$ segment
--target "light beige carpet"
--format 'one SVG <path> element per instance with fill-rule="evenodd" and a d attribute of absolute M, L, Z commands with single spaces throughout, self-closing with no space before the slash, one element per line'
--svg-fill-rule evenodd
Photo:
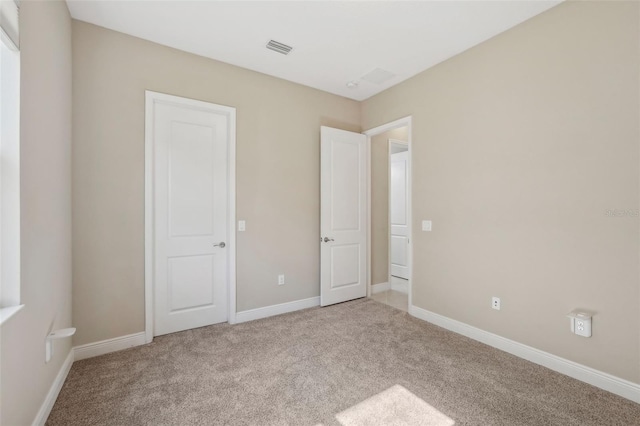
<path fill-rule="evenodd" d="M 403 312 L 366 298 L 330 307 L 311 309 L 233 326 L 222 324 L 159 337 L 152 344 L 74 363 L 47 423 L 53 425 L 339 425 L 343 426 L 396 424 L 401 425 L 640 425 L 640 405 L 414 318 Z"/>
<path fill-rule="evenodd" d="M 417 426 L 451 426 L 456 423 L 451 419 L 400 385 L 396 385 L 340 413 L 335 416 L 339 423 L 344 426 L 392 425 Z"/>

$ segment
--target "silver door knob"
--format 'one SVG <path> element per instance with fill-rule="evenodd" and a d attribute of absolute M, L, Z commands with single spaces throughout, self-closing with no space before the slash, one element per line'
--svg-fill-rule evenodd
<path fill-rule="evenodd" d="M 324 237 L 323 241 L 325 242 L 325 243 L 330 241 L 334 241 L 334 239 L 331 239 L 327 237 Z"/>
<path fill-rule="evenodd" d="M 215 244 L 212 246 L 217 247 L 224 248 L 226 246 L 225 242 L 220 242 L 219 244 Z"/>

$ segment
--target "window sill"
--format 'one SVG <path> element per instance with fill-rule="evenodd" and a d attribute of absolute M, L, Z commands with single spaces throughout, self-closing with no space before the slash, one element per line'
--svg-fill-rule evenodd
<path fill-rule="evenodd" d="M 10 307 L 0 308 L 0 325 L 4 325 L 7 322 L 18 312 L 23 309 L 25 305 L 21 305 L 13 306 Z"/>

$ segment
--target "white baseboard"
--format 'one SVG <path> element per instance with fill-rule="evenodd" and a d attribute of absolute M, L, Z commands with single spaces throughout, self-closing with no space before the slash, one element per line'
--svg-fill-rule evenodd
<path fill-rule="evenodd" d="M 391 289 L 405 294 L 408 294 L 408 280 L 392 276 L 391 279 Z"/>
<path fill-rule="evenodd" d="M 320 305 L 320 297 L 314 297 L 286 303 L 285 303 L 239 312 L 236 313 L 236 323 L 241 323 L 273 316 L 313 307 Z"/>
<path fill-rule="evenodd" d="M 389 282 L 382 282 L 384 283 L 372 284 L 371 286 L 371 290 L 372 294 L 376 294 L 385 291 L 389 290 L 391 288 Z"/>
<path fill-rule="evenodd" d="M 73 349 L 75 358 L 76 361 L 110 353 L 129 348 L 142 345 L 147 343 L 145 331 L 138 333 L 122 336 L 110 339 L 74 347 Z"/>
<path fill-rule="evenodd" d="M 413 316 L 488 345 L 529 361 L 610 392 L 640 404 L 640 385 L 563 358 L 514 341 L 438 314 L 423 309 L 412 305 L 409 309 L 409 313 Z"/>
<path fill-rule="evenodd" d="M 45 423 L 54 405 L 60 391 L 64 383 L 74 361 L 74 351 L 72 348 L 68 354 L 51 386 L 49 391 L 34 420 L 33 426 L 43 426 Z"/>

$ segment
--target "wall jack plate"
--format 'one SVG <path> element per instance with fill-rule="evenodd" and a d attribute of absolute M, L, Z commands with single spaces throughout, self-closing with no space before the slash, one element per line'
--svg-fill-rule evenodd
<path fill-rule="evenodd" d="M 501 302 L 500 298 L 496 297 L 492 297 L 492 301 L 491 304 L 492 308 L 496 310 L 500 310 L 501 308 Z"/>

